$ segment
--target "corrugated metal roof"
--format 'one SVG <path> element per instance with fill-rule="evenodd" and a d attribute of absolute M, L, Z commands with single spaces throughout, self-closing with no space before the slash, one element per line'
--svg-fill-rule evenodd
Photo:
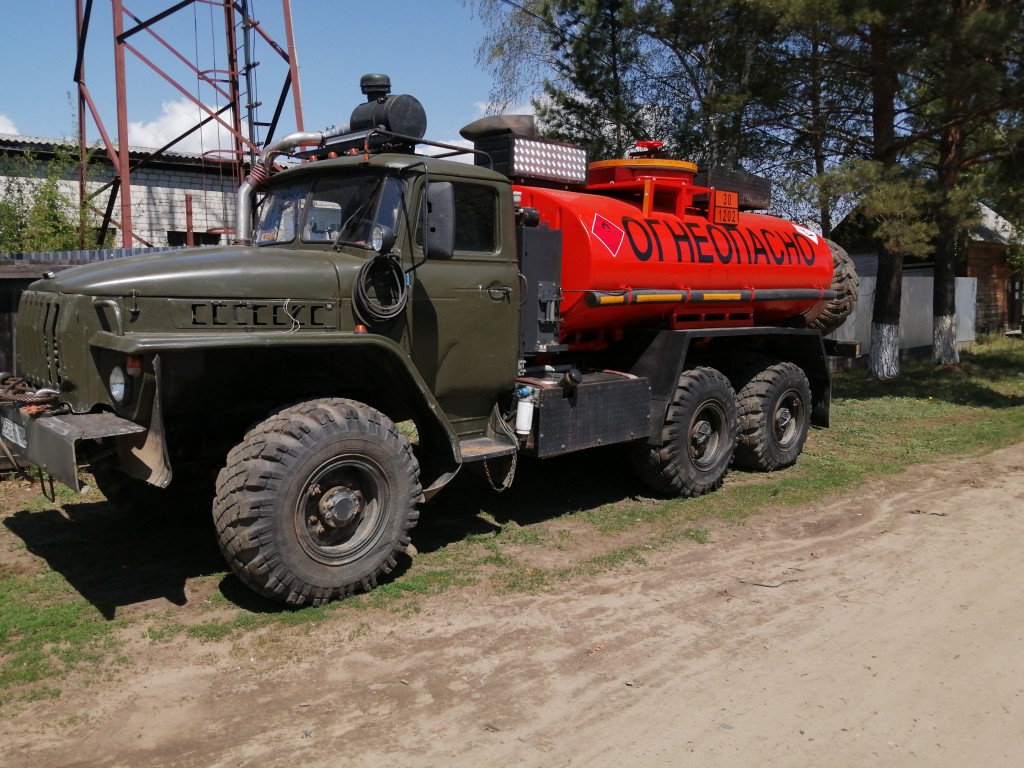
<path fill-rule="evenodd" d="M 970 237 L 972 241 L 1001 245 L 1008 245 L 1013 237 L 1015 228 L 1008 221 L 986 205 L 979 203 L 980 223 L 970 231 Z"/>
<path fill-rule="evenodd" d="M 38 153 L 49 153 L 60 147 L 78 147 L 78 142 L 74 139 L 62 138 L 58 139 L 26 136 L 12 134 L 0 133 L 0 152 L 7 150 L 24 151 Z M 219 163 L 216 159 L 207 158 L 198 153 L 189 153 L 171 150 L 166 150 L 160 156 L 161 162 L 178 163 L 192 165 L 207 163 Z M 148 157 L 154 152 L 154 148 L 130 146 L 129 151 L 130 155 L 136 158 Z M 95 151 L 102 151 L 103 147 L 100 142 L 89 143 L 89 149 Z"/>

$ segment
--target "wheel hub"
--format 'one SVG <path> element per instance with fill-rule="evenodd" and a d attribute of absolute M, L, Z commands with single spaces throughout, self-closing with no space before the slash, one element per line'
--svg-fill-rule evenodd
<path fill-rule="evenodd" d="M 341 486 L 329 489 L 320 499 L 317 508 L 320 523 L 326 530 L 337 530 L 347 527 L 362 514 L 365 502 L 361 491 Z"/>
<path fill-rule="evenodd" d="M 695 425 L 692 436 L 693 446 L 697 456 L 703 455 L 707 447 L 710 439 L 713 433 L 713 429 L 710 423 L 706 420 L 702 420 Z"/>
<path fill-rule="evenodd" d="M 792 421 L 792 414 L 789 408 L 780 408 L 776 416 L 776 424 L 780 432 L 784 432 Z"/>

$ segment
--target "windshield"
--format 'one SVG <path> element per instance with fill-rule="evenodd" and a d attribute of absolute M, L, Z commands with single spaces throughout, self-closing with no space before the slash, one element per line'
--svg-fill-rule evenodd
<path fill-rule="evenodd" d="M 298 182 L 271 190 L 263 201 L 257 225 L 255 243 L 260 246 L 292 242 L 300 232 L 301 241 L 352 245 L 368 248 L 373 225 L 379 223 L 396 231 L 404 184 L 397 178 L 374 173 L 340 177 L 336 176 Z"/>

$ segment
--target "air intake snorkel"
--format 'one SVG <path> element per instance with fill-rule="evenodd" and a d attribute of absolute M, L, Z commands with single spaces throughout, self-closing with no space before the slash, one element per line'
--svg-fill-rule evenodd
<path fill-rule="evenodd" d="M 268 179 L 274 158 L 282 154 L 289 154 L 295 147 L 312 145 L 321 146 L 330 134 L 326 132 L 299 132 L 288 135 L 265 147 L 237 192 L 235 237 L 234 245 L 251 245 L 252 225 L 252 196 L 254 191 Z"/>
<path fill-rule="evenodd" d="M 269 177 L 274 157 L 283 154 L 300 154 L 291 151 L 301 146 L 311 146 L 340 154 L 356 147 L 382 146 L 398 149 L 409 149 L 425 135 L 427 122 L 424 107 L 415 97 L 408 95 L 390 95 L 391 85 L 390 78 L 383 74 L 368 74 L 360 77 L 360 87 L 367 100 L 353 110 L 348 123 L 329 131 L 293 133 L 265 147 L 238 191 L 236 210 L 235 245 L 251 245 L 252 227 L 252 195 Z"/>

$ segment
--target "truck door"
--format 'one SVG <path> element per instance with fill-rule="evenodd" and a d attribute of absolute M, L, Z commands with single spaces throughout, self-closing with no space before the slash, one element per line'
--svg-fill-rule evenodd
<path fill-rule="evenodd" d="M 454 251 L 450 256 L 431 251 L 429 231 L 425 256 L 422 209 L 417 207 L 418 224 L 412 242 L 413 262 L 420 265 L 411 272 L 410 344 L 412 358 L 458 434 L 465 435 L 482 432 L 498 394 L 511 390 L 518 368 L 518 321 L 520 290 L 511 228 L 511 209 L 504 216 L 501 190 L 494 185 L 430 175 L 430 184 L 450 184 L 454 207 Z"/>

